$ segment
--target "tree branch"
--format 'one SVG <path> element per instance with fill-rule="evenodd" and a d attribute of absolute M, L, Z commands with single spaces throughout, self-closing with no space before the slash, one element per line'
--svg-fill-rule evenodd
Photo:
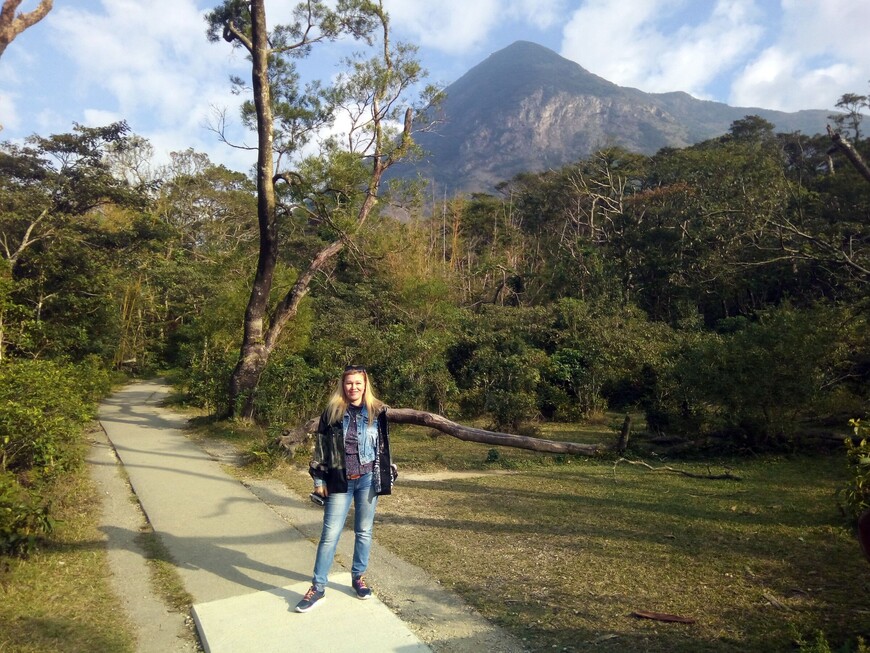
<path fill-rule="evenodd" d="M 861 156 L 850 142 L 838 132 L 834 132 L 828 124 L 827 132 L 833 143 L 832 149 L 840 151 L 846 156 L 858 172 L 864 177 L 866 181 L 870 182 L 870 169 Z"/>
<path fill-rule="evenodd" d="M 15 14 L 16 9 L 20 6 L 23 0 L 4 0 L 0 15 L 0 57 L 6 48 L 18 35 L 44 18 L 53 7 L 53 0 L 42 0 L 36 9 L 28 13 Z"/>
<path fill-rule="evenodd" d="M 594 456 L 607 450 L 606 446 L 599 444 L 583 444 L 571 442 L 563 442 L 490 431 L 457 424 L 437 414 L 405 408 L 387 408 L 387 420 L 392 423 L 407 424 L 429 427 L 464 441 L 503 446 L 548 453 L 568 454 Z M 292 452 L 317 428 L 318 418 L 313 418 L 297 428 L 285 430 L 278 438 L 280 445 Z"/>
<path fill-rule="evenodd" d="M 729 471 L 719 474 L 698 474 L 672 468 L 668 466 L 656 468 L 643 461 L 634 461 L 624 458 L 618 458 L 614 464 L 613 471 L 615 479 L 617 465 L 622 462 L 632 465 L 642 466 L 654 472 L 663 472 L 686 476 L 691 478 L 711 480 L 727 480 L 742 481 L 740 477 L 734 475 Z"/>

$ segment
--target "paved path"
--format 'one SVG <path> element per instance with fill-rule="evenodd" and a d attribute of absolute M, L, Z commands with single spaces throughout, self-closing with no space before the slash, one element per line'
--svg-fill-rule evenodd
<path fill-rule="evenodd" d="M 148 519 L 173 558 L 185 588 L 194 598 L 193 614 L 204 648 L 209 653 L 301 651 L 338 653 L 365 650 L 405 653 L 422 653 L 431 650 L 380 600 L 359 601 L 349 588 L 350 573 L 334 565 L 324 603 L 305 615 L 292 610 L 310 583 L 316 544 L 238 481 L 225 473 L 218 462 L 182 435 L 184 420 L 159 407 L 169 388 L 158 382 L 142 382 L 125 387 L 100 405 L 100 421 L 129 478 L 130 483 Z M 132 536 L 121 525 L 116 533 L 108 532 L 110 542 Z M 320 514 L 308 508 L 298 513 L 316 522 Z M 310 537 L 313 524 L 303 525 Z"/>

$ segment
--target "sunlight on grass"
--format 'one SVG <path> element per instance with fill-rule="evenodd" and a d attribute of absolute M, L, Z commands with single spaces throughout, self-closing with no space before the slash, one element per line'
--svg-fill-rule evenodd
<path fill-rule="evenodd" d="M 375 538 L 403 558 L 423 568 L 464 597 L 486 617 L 512 632 L 533 650 L 694 652 L 703 651 L 793 651 L 798 641 L 813 641 L 821 631 L 834 650 L 853 651 L 858 635 L 870 635 L 870 570 L 852 533 L 844 527 L 832 494 L 845 475 L 843 457 L 765 457 L 704 462 L 667 462 L 670 466 L 702 475 L 730 468 L 742 481 L 697 479 L 625 465 L 614 467 L 614 459 L 559 456 L 465 442 L 415 426 L 392 429 L 393 454 L 401 472 L 395 492 L 379 504 Z M 618 423 L 586 427 L 547 424 L 540 437 L 581 442 L 613 442 Z M 302 496 L 310 490 L 306 452 L 267 471 Z M 236 427 L 219 435 L 244 449 L 255 447 L 264 434 L 252 429 L 246 437 Z M 479 471 L 480 475 L 445 481 L 408 479 L 414 472 Z M 635 611 L 669 613 L 695 619 L 695 624 L 666 623 L 632 617 Z"/>
<path fill-rule="evenodd" d="M 841 461 L 837 459 L 749 461 L 739 469 L 745 481 L 711 481 L 659 475 L 638 468 L 620 469 L 614 478 L 612 462 L 575 460 L 570 464 L 549 464 L 515 474 L 438 482 L 407 482 L 379 506 L 377 539 L 408 560 L 431 571 L 443 584 L 455 588 L 487 617 L 513 631 L 538 651 L 554 646 L 566 650 L 627 651 L 791 651 L 795 634 L 823 630 L 832 641 L 859 635 L 870 621 L 870 576 L 852 535 L 840 526 L 832 496 Z M 695 618 L 693 626 L 642 620 L 629 616 L 636 611 L 664 612 Z M 706 466 L 679 465 L 702 474 Z"/>
<path fill-rule="evenodd" d="M 0 588 L 2 592 L 0 603 L 0 651 L 14 651 L 18 653 L 43 653 L 47 651 L 63 651 L 71 653 L 91 653 L 95 651 L 130 652 L 135 650 L 131 627 L 110 588 L 107 556 L 96 527 L 100 508 L 93 488 L 83 471 L 55 489 L 54 505 L 59 522 L 51 543 L 42 547 L 40 552 L 25 560 L 3 558 L 0 570 Z"/>

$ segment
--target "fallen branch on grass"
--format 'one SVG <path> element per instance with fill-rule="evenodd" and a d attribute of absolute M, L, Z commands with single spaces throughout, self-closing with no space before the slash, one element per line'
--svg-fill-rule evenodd
<path fill-rule="evenodd" d="M 496 432 L 460 425 L 437 414 L 405 408 L 387 408 L 387 419 L 390 423 L 409 424 L 428 427 L 465 441 L 511 447 L 547 453 L 568 454 L 594 456 L 609 448 L 600 444 L 586 444 L 556 441 L 505 433 Z M 317 429 L 318 419 L 314 418 L 293 429 L 287 429 L 278 437 L 279 442 L 292 456 L 298 446 L 302 444 Z"/>
<path fill-rule="evenodd" d="M 713 480 L 727 480 L 742 481 L 740 477 L 734 475 L 729 471 L 719 474 L 700 474 L 672 468 L 668 466 L 656 468 L 643 461 L 634 461 L 624 458 L 620 458 L 615 461 L 613 469 L 615 479 L 617 465 L 622 462 L 632 465 L 642 466 L 654 472 L 663 472 L 676 474 L 698 479 Z"/>
<path fill-rule="evenodd" d="M 648 619 L 665 622 L 691 624 L 696 623 L 696 620 L 693 618 L 670 614 L 644 611 L 636 611 L 631 613 L 633 617 Z"/>

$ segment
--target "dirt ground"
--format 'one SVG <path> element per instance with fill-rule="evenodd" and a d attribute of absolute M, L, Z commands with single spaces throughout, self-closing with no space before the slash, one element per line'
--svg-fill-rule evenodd
<path fill-rule="evenodd" d="M 438 653 L 477 653 L 481 651 L 497 651 L 501 653 L 521 653 L 526 650 L 518 640 L 485 620 L 459 597 L 441 586 L 421 569 L 393 555 L 375 541 L 368 574 L 378 598 L 395 612 L 421 640 Z M 137 653 L 187 653 L 201 650 L 189 615 L 176 612 L 167 607 L 156 593 L 149 580 L 144 555 L 135 541 L 123 542 L 107 541 L 114 588 L 134 625 L 139 643 Z M 125 525 L 127 528 L 106 528 L 106 532 L 133 531 L 149 528 L 145 518 L 104 434 L 94 433 L 89 461 L 92 475 L 100 490 L 104 505 L 103 525 Z M 312 524 L 310 511 L 319 509 L 304 503 L 282 484 L 268 479 L 242 478 L 242 484 L 290 525 L 316 544 L 319 537 L 319 528 L 298 525 Z M 204 447 L 208 454 L 225 465 L 238 468 L 236 452 L 228 445 L 209 444 Z M 352 558 L 352 537 L 342 537 L 337 554 L 337 562 L 348 561 Z M 445 474 L 413 474 L 414 480 L 442 480 L 470 473 L 460 472 Z"/>

